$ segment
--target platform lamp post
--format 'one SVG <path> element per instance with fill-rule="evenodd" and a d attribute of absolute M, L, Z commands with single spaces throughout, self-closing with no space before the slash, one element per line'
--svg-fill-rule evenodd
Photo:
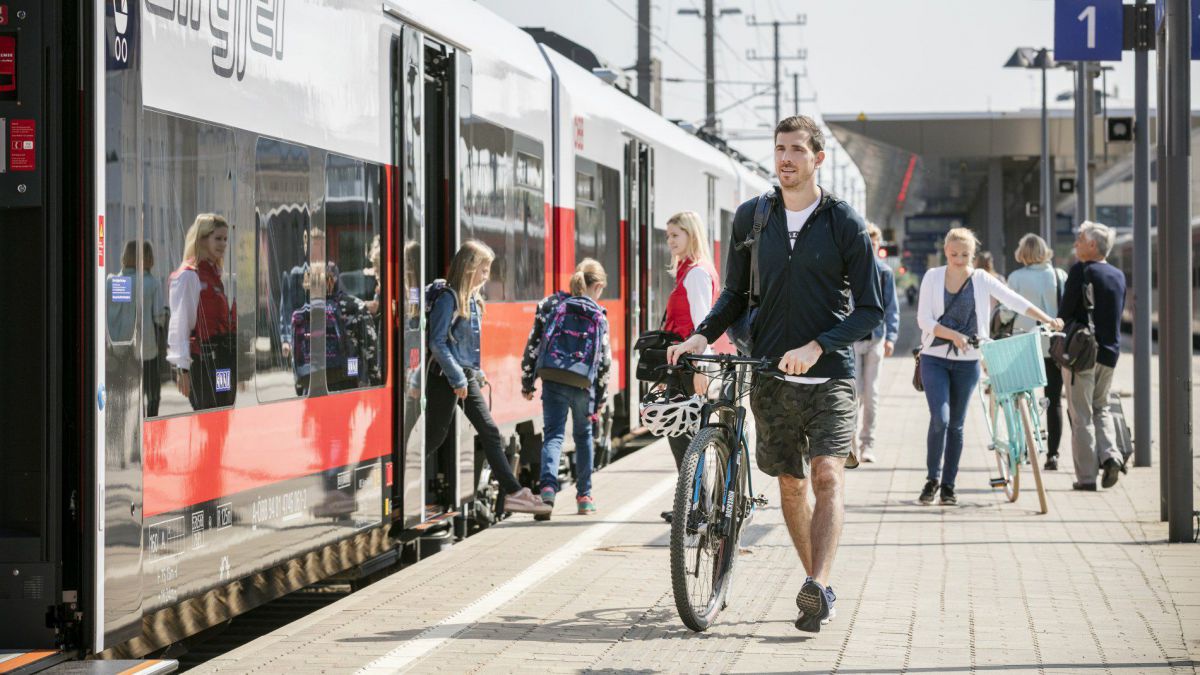
<path fill-rule="evenodd" d="M 1026 47 L 1016 49 L 1004 67 L 1042 70 L 1041 130 L 1040 212 L 1041 216 L 1040 229 L 1041 236 L 1053 250 L 1053 210 L 1051 205 L 1052 183 L 1052 174 L 1049 155 L 1049 127 L 1047 97 L 1047 70 L 1058 67 L 1050 51 L 1045 48 L 1037 49 Z"/>

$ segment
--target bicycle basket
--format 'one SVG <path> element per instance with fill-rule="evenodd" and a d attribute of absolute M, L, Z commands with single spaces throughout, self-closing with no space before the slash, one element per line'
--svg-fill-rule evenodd
<path fill-rule="evenodd" d="M 980 349 L 988 370 L 989 383 L 997 395 L 1006 395 L 1031 390 L 1045 386 L 1047 381 L 1040 334 L 1036 331 L 982 344 Z"/>

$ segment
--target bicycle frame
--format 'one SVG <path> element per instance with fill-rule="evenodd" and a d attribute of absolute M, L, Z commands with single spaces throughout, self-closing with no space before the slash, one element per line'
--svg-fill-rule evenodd
<path fill-rule="evenodd" d="M 730 426 L 726 421 L 711 422 L 715 414 L 720 421 L 723 412 L 731 415 L 733 424 L 732 435 L 737 446 L 731 454 L 725 469 L 720 531 L 726 534 L 735 534 L 729 530 L 734 522 L 733 511 L 737 502 L 738 488 L 735 483 L 743 462 L 749 463 L 748 444 L 745 431 L 746 409 L 739 402 L 749 390 L 747 373 L 743 372 L 743 364 L 731 363 L 721 363 L 721 373 L 715 377 L 728 383 L 722 390 L 721 397 L 704 405 L 701 412 L 701 428 L 712 426 Z M 747 482 L 745 496 L 750 507 L 746 515 L 747 520 L 757 507 L 754 497 L 752 472 L 748 470 L 746 474 Z M 692 494 L 693 505 L 700 502 L 704 461 L 700 461 Z M 731 386 L 733 393 L 726 393 Z"/>

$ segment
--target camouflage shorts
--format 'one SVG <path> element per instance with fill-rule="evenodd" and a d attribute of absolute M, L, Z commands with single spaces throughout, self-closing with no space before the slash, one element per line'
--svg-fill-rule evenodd
<path fill-rule="evenodd" d="M 811 456 L 832 456 L 845 458 L 849 455 L 856 424 L 857 407 L 854 379 L 833 379 L 821 384 L 804 384 L 788 382 L 774 377 L 759 377 L 751 396 L 751 405 L 755 418 L 757 438 L 755 453 L 758 466 L 764 473 L 774 477 L 785 474 L 800 478 L 808 478 Z"/>

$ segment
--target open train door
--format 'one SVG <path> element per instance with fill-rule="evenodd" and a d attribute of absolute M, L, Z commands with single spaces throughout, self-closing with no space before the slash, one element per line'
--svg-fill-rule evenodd
<path fill-rule="evenodd" d="M 629 232 L 629 243 L 626 275 L 629 281 L 630 315 L 626 325 L 628 395 L 623 413 L 628 416 L 630 430 L 639 427 L 639 400 L 648 389 L 648 385 L 637 380 L 636 373 L 639 358 L 634 346 L 642 332 L 658 329 L 658 319 L 647 312 L 651 283 L 649 245 L 653 214 L 653 148 L 637 139 L 630 139 L 625 146 L 625 177 L 624 194 L 625 216 Z"/>
<path fill-rule="evenodd" d="M 423 41 L 420 33 L 406 26 L 393 44 L 392 72 L 393 164 L 398 167 L 399 193 L 399 275 L 401 308 L 397 307 L 401 338 L 396 342 L 399 352 L 393 359 L 395 367 L 396 416 L 402 421 L 397 427 L 398 437 L 395 442 L 393 499 L 399 499 L 399 519 L 405 530 L 419 525 L 423 521 L 425 498 L 424 408 L 425 356 L 424 277 L 425 244 L 424 199 L 425 190 L 423 118 L 424 110 Z"/>

